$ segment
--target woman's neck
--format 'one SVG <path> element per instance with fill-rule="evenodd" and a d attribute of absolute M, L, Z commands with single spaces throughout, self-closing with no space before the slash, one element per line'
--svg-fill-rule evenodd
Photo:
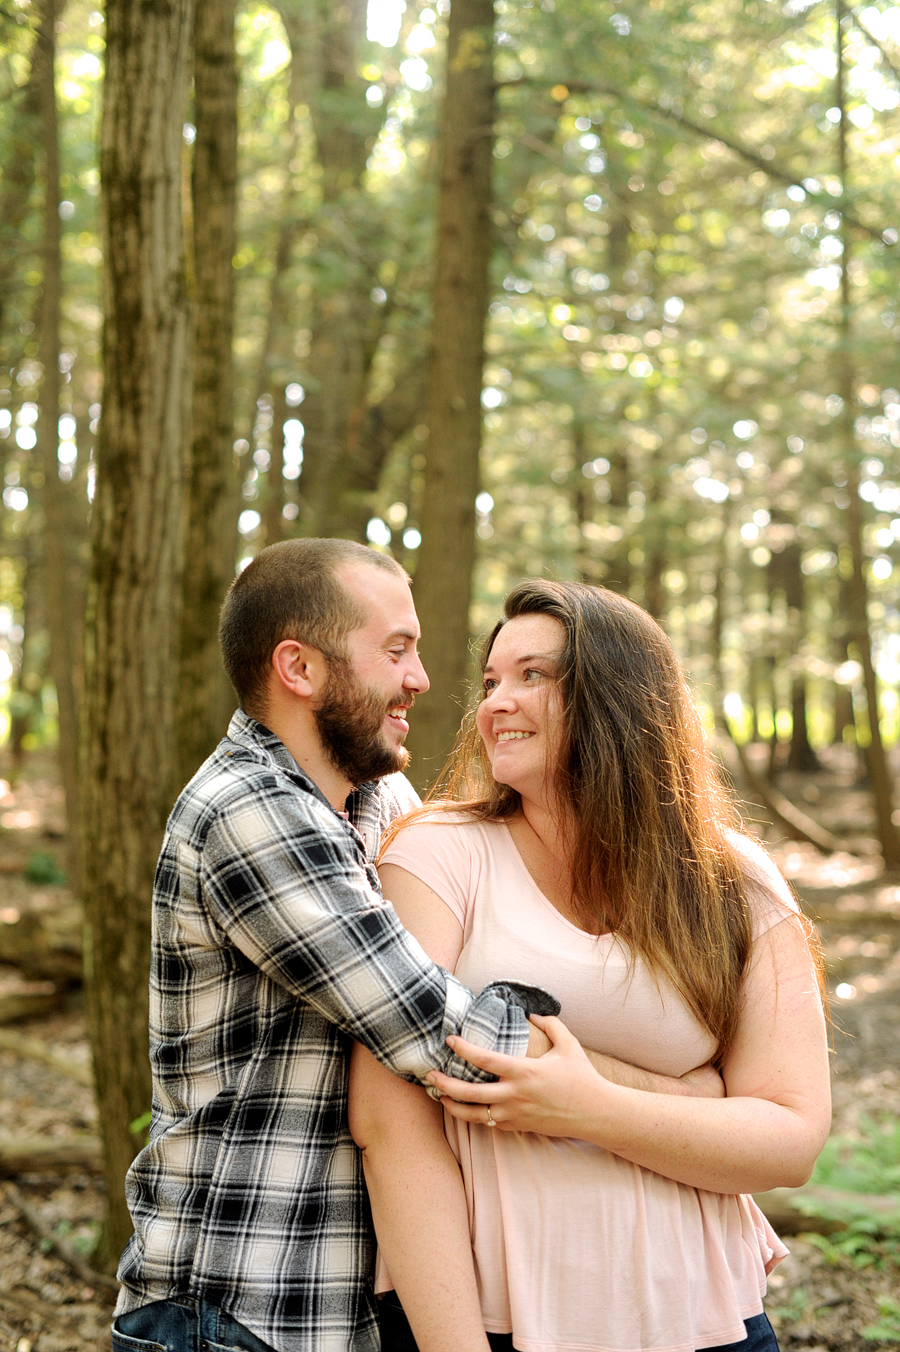
<path fill-rule="evenodd" d="M 565 918 L 580 928 L 584 928 L 583 918 L 579 913 L 572 891 L 570 868 L 573 834 L 560 814 L 543 805 L 523 801 L 520 813 L 508 822 L 511 836 L 524 865 L 538 889 Z"/>

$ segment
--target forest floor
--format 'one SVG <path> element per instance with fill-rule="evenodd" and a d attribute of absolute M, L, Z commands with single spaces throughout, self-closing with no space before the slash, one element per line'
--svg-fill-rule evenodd
<path fill-rule="evenodd" d="M 768 846 L 820 929 L 827 957 L 834 1024 L 833 1044 L 834 1132 L 846 1138 L 865 1137 L 874 1121 L 900 1121 L 900 877 L 887 877 L 874 855 L 843 853 L 822 856 L 810 846 L 783 842 L 769 831 Z M 63 1261 L 46 1236 L 63 1238 L 88 1261 L 102 1211 L 101 1181 L 94 1171 L 0 1175 L 0 1352 L 56 1352 L 108 1348 L 113 1293 Z M 791 1235 L 791 1254 L 771 1277 L 767 1307 L 783 1348 L 820 1352 L 855 1352 L 900 1344 L 900 1245 L 897 1241 L 855 1240 L 834 1233 L 829 1237 Z M 34 754 L 18 776 L 0 760 L 0 929 L 30 915 L 71 934 L 73 901 L 64 884 L 48 881 L 65 853 L 61 795 L 50 758 Z M 52 1067 L 0 1048 L 0 1142 L 11 1137 L 61 1138 L 97 1131 L 91 1090 Z M 858 782 L 855 755 L 847 748 L 836 748 L 816 774 L 779 778 L 779 788 L 839 836 L 859 839 L 871 831 L 869 799 Z M 83 1069 L 89 1063 L 81 991 L 74 985 L 56 996 L 47 985 L 49 1011 L 5 1027 L 40 1042 Z M 0 965 L 0 997 L 24 991 L 22 968 Z M 43 1239 L 23 1216 L 22 1200 L 43 1221 Z M 893 1191 L 900 1181 L 900 1158 L 893 1160 Z"/>

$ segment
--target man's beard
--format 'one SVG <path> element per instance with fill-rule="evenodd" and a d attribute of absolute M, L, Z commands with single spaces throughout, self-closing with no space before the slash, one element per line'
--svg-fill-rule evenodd
<path fill-rule="evenodd" d="M 333 655 L 329 657 L 329 680 L 320 706 L 315 711 L 316 726 L 324 749 L 333 767 L 351 783 L 355 785 L 403 770 L 409 762 L 409 753 L 401 746 L 392 746 L 385 738 L 383 724 L 388 709 L 407 705 L 413 701 L 401 693 L 387 704 L 382 696 L 361 683 L 344 657 Z"/>

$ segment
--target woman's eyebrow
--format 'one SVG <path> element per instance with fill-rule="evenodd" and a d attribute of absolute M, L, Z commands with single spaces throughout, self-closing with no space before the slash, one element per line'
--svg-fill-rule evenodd
<path fill-rule="evenodd" d="M 530 662 L 539 661 L 544 661 L 550 663 L 556 663 L 560 660 L 561 654 L 547 653 L 536 653 L 515 657 L 513 661 L 515 665 L 523 665 Z M 494 669 L 489 661 L 483 669 L 485 673 Z"/>

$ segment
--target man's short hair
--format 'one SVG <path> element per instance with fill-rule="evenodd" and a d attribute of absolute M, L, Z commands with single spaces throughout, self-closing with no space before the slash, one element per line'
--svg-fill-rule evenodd
<path fill-rule="evenodd" d="M 323 652 L 330 659 L 343 654 L 346 635 L 365 621 L 359 607 L 334 575 L 343 564 L 362 564 L 386 570 L 409 580 L 407 574 L 394 559 L 348 539 L 293 539 L 274 544 L 261 551 L 233 581 L 221 609 L 219 635 L 224 665 L 242 710 L 257 718 L 265 712 L 267 688 L 272 656 L 279 643 L 290 638 Z"/>

